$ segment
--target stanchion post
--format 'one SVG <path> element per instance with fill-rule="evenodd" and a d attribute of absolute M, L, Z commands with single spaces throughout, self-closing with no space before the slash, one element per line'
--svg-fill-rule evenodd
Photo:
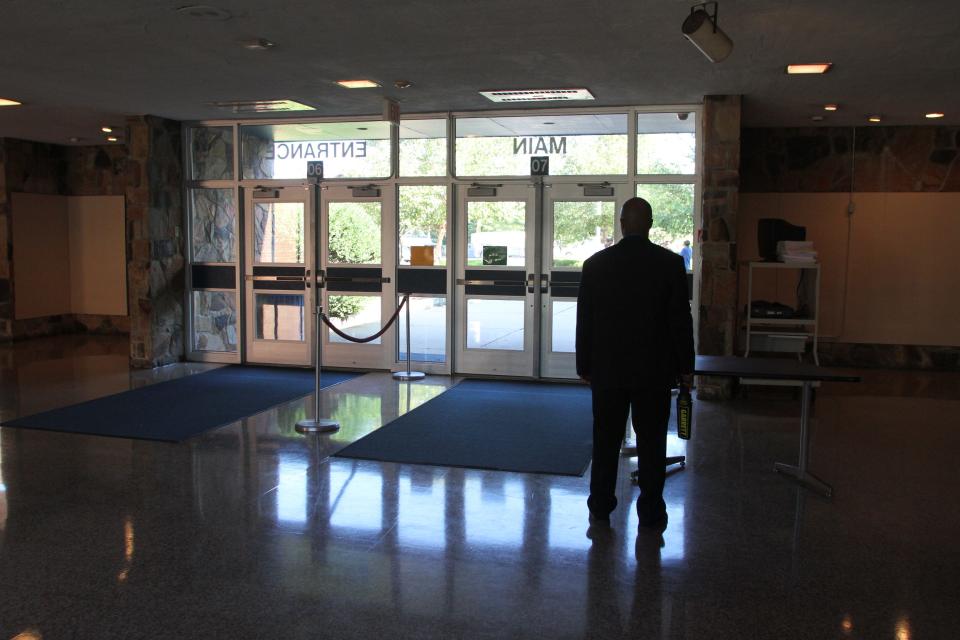
<path fill-rule="evenodd" d="M 298 421 L 295 428 L 298 433 L 330 433 L 338 431 L 340 427 L 339 423 L 333 420 L 320 418 L 321 367 L 322 363 L 321 325 L 322 319 L 322 309 L 319 303 L 319 287 L 316 291 L 318 301 L 315 310 L 315 350 L 316 354 L 315 373 L 314 418 Z"/>
<path fill-rule="evenodd" d="M 409 294 L 405 298 L 406 344 L 406 371 L 393 372 L 393 378 L 399 380 L 404 380 L 408 381 L 415 380 L 419 380 L 425 378 L 425 373 L 411 370 L 411 342 L 410 335 L 411 331 L 410 314 L 410 299 Z"/>

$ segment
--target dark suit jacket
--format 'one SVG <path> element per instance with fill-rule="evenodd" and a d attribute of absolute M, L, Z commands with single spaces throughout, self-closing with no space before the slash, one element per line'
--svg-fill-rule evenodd
<path fill-rule="evenodd" d="M 692 373 L 694 366 L 692 322 L 683 257 L 652 243 L 643 236 L 625 236 L 620 242 L 593 255 L 584 262 L 577 306 L 576 355 L 577 372 L 580 376 L 589 377 L 594 385 L 629 387 L 644 385 L 675 385 L 678 375 Z"/>

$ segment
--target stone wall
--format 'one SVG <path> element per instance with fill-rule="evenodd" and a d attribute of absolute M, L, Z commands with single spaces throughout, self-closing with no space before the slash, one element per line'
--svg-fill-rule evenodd
<path fill-rule="evenodd" d="M 916 126 L 912 127 L 802 128 L 770 128 L 744 129 L 742 136 L 741 184 L 743 192 L 848 192 L 852 188 L 859 192 L 960 192 L 960 127 Z M 856 141 L 856 165 L 852 176 L 851 150 Z"/>
<path fill-rule="evenodd" d="M 729 355 L 733 353 L 737 313 L 736 222 L 740 176 L 741 96 L 706 96 L 704 101 L 703 124 L 703 172 L 701 233 L 698 246 L 700 258 L 698 262 L 700 287 L 700 302 L 698 312 L 698 353 L 706 355 Z M 728 396 L 731 389 L 730 380 L 723 378 L 702 378 L 698 384 L 698 397 L 712 399 Z"/>
<path fill-rule="evenodd" d="M 153 367 L 183 359 L 183 312 L 184 274 L 182 218 L 182 161 L 179 123 L 150 116 L 128 118 L 128 140 L 126 145 L 68 147 L 0 138 L 0 340 L 78 331 L 131 334 L 131 364 L 141 367 Z M 128 316 L 69 315 L 14 321 L 12 224 L 10 218 L 10 194 L 16 192 L 70 195 L 124 195 L 126 203 L 126 249 L 128 264 Z"/>

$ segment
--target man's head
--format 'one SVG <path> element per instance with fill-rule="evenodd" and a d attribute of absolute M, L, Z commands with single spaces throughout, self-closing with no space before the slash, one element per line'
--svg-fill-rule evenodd
<path fill-rule="evenodd" d="M 641 235 L 647 238 L 652 225 L 652 209 L 649 203 L 642 198 L 635 197 L 627 200 L 623 205 L 620 212 L 620 222 L 621 230 L 624 236 L 635 235 Z"/>
<path fill-rule="evenodd" d="M 684 240 L 683 245 L 683 246 L 688 247 L 692 244 L 691 243 L 689 240 Z"/>

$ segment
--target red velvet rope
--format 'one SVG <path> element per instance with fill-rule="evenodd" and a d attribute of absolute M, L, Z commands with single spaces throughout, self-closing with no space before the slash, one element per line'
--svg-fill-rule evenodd
<path fill-rule="evenodd" d="M 409 294 L 406 294 L 394 313 L 383 328 L 376 333 L 368 337 L 362 338 L 358 338 L 348 335 L 332 324 L 326 314 L 321 312 L 321 318 L 328 328 L 341 337 L 349 341 L 357 343 L 366 343 L 375 340 L 384 334 L 398 317 L 399 313 L 403 307 L 408 302 Z"/>

